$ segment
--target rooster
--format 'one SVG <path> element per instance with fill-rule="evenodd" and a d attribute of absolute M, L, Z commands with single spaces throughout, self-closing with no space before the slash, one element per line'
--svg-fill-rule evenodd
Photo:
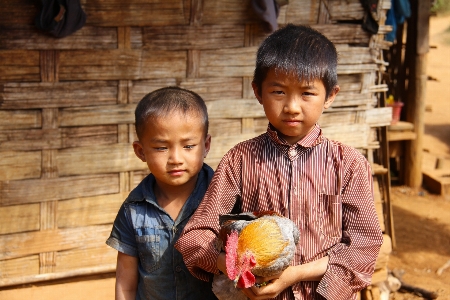
<path fill-rule="evenodd" d="M 299 230 L 291 220 L 271 211 L 260 212 L 222 215 L 219 217 L 220 227 L 218 238 L 218 248 L 226 253 L 226 265 L 228 278 L 224 275 L 215 276 L 213 283 L 213 290 L 217 297 L 222 300 L 227 299 L 239 300 L 239 295 L 244 296 L 235 288 L 246 288 L 256 285 L 256 276 L 267 277 L 277 274 L 285 270 L 291 264 L 299 238 Z M 229 295 L 232 293 L 236 294 L 233 296 Z"/>

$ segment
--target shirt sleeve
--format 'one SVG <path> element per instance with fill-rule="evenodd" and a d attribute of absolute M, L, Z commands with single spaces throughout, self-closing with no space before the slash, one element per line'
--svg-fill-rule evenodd
<path fill-rule="evenodd" d="M 106 244 L 120 252 L 132 256 L 137 257 L 138 255 L 134 229 L 130 220 L 127 215 L 127 207 L 124 202 L 119 210 L 119 211 L 113 224 L 113 227 L 110 235 L 106 242 Z"/>
<path fill-rule="evenodd" d="M 370 165 L 362 155 L 359 154 L 351 160 L 350 166 L 345 173 L 341 195 L 342 203 L 342 235 L 341 242 L 332 247 L 328 253 L 329 257 L 329 262 L 327 270 L 318 286 L 317 291 L 327 299 L 339 300 L 350 299 L 357 292 L 370 284 L 375 264 L 383 239 L 373 199 L 373 180 Z"/>
<path fill-rule="evenodd" d="M 181 236 L 175 245 L 175 248 L 182 253 L 184 262 L 189 270 L 195 277 L 206 281 L 210 279 L 211 273 L 216 274 L 220 273 L 217 267 L 217 258 L 220 252 L 216 244 L 216 239 L 219 229 L 219 215 L 231 212 L 238 197 L 240 197 L 240 163 L 233 158 L 232 150 L 224 156 L 215 172 L 210 185 L 201 203 L 185 227 Z"/>

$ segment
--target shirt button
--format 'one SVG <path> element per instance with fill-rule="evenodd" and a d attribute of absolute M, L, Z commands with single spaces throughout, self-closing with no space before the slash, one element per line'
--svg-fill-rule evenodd
<path fill-rule="evenodd" d="M 180 266 L 176 266 L 176 272 L 181 272 L 181 267 Z"/>
<path fill-rule="evenodd" d="M 289 155 L 291 156 L 295 156 L 297 153 L 298 152 L 294 149 L 292 149 L 289 151 Z"/>

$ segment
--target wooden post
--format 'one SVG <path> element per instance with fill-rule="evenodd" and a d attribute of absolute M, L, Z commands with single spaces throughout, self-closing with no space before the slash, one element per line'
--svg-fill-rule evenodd
<path fill-rule="evenodd" d="M 408 36 L 415 35 L 409 46 L 414 48 L 414 56 L 410 58 L 410 63 L 414 65 L 410 67 L 408 95 L 406 110 L 406 120 L 414 124 L 416 139 L 407 142 L 406 147 L 407 151 L 405 156 L 405 184 L 413 188 L 419 188 L 422 184 L 422 171 L 421 167 L 422 161 L 422 149 L 424 129 L 425 104 L 426 86 L 427 77 L 426 72 L 426 60 L 429 47 L 429 28 L 430 0 L 423 1 L 413 0 L 411 4 L 412 13 L 411 22 L 408 23 Z"/>

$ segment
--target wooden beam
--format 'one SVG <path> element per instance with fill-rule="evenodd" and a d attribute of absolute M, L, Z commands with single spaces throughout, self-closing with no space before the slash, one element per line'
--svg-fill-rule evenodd
<path fill-rule="evenodd" d="M 408 92 L 408 103 L 406 107 L 406 120 L 414 124 L 414 130 L 416 134 L 416 138 L 407 142 L 406 149 L 410 150 L 406 152 L 405 159 L 405 184 L 413 188 L 419 188 L 422 184 L 422 152 L 424 131 L 425 113 L 425 103 L 427 78 L 426 67 L 429 38 L 428 33 L 423 30 L 429 28 L 429 16 L 430 0 L 422 1 L 415 0 L 411 1 L 412 15 L 410 24 L 408 24 L 408 35 L 414 35 L 409 46 L 414 47 L 414 56 L 410 57 L 410 63 L 414 64 L 410 69 Z"/>

